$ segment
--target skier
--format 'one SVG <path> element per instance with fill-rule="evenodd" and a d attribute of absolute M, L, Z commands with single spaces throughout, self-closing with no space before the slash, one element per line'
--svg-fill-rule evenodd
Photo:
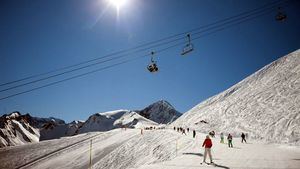
<path fill-rule="evenodd" d="M 213 163 L 212 158 L 211 152 L 212 142 L 208 134 L 206 137 L 206 138 L 203 143 L 202 147 L 206 147 L 205 148 L 203 159 L 203 163 L 206 163 L 206 159 L 207 155 L 208 155 L 210 159 L 210 163 Z"/>
<path fill-rule="evenodd" d="M 193 130 L 193 137 L 194 139 L 196 135 L 196 131 L 194 130 Z"/>
<path fill-rule="evenodd" d="M 172 128 L 176 131 L 176 127 Z"/>
<path fill-rule="evenodd" d="M 182 129 L 182 134 L 185 134 L 186 135 L 185 129 Z"/>
<path fill-rule="evenodd" d="M 232 135 L 230 133 L 227 138 L 228 142 L 228 146 L 231 147 L 233 147 L 232 142 Z"/>
<path fill-rule="evenodd" d="M 243 144 L 243 140 L 246 144 L 247 143 L 245 137 L 247 136 L 243 133 L 241 134 L 242 142 Z"/>
<path fill-rule="evenodd" d="M 220 135 L 220 139 L 221 137 L 220 143 L 224 143 L 224 134 L 222 132 Z"/>
<path fill-rule="evenodd" d="M 189 128 L 187 128 L 187 132 L 189 133 Z"/>

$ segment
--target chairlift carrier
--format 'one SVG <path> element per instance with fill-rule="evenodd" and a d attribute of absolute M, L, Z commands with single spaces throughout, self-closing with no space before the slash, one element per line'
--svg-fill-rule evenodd
<path fill-rule="evenodd" d="M 154 61 L 153 56 L 154 56 L 154 52 L 152 50 L 151 55 L 151 62 L 147 67 L 148 70 L 152 73 L 154 73 L 158 71 L 158 67 L 157 66 L 156 61 Z"/>
<path fill-rule="evenodd" d="M 193 51 L 194 49 L 193 44 L 191 42 L 190 34 L 187 34 L 188 43 L 185 45 L 182 51 L 181 55 L 185 55 Z"/>

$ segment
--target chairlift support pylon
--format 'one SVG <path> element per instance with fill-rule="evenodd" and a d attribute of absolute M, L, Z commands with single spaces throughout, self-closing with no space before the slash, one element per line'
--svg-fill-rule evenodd
<path fill-rule="evenodd" d="M 191 44 L 191 39 L 190 34 L 187 34 L 188 43 L 186 44 L 182 50 L 182 51 L 181 55 L 185 55 L 193 51 L 194 49 L 192 42 Z"/>

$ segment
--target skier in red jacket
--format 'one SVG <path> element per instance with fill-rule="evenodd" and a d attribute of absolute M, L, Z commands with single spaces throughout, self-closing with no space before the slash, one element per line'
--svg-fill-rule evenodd
<path fill-rule="evenodd" d="M 212 162 L 213 164 L 211 152 L 212 142 L 208 134 L 206 137 L 206 138 L 203 143 L 202 147 L 205 147 L 203 162 L 206 163 L 206 159 L 207 155 L 209 156 L 211 164 Z"/>

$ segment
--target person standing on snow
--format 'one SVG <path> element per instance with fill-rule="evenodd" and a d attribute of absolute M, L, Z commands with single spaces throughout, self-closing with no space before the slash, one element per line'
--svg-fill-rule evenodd
<path fill-rule="evenodd" d="M 228 142 L 228 146 L 231 147 L 233 147 L 232 141 L 233 139 L 231 134 L 229 134 L 227 138 Z"/>
<path fill-rule="evenodd" d="M 245 138 L 246 136 L 243 132 L 241 136 L 242 140 L 242 144 L 244 140 L 245 143 L 247 143 Z"/>
<path fill-rule="evenodd" d="M 196 135 L 196 131 L 194 130 L 193 130 L 193 137 L 194 139 Z"/>
<path fill-rule="evenodd" d="M 205 148 L 203 159 L 203 162 L 206 163 L 206 159 L 207 155 L 208 155 L 210 159 L 210 163 L 213 163 L 212 158 L 211 152 L 212 142 L 208 134 L 206 137 L 206 138 L 203 143 L 202 147 L 206 147 Z"/>
<path fill-rule="evenodd" d="M 222 132 L 220 135 L 220 139 L 221 137 L 220 143 L 224 143 L 224 134 Z"/>

